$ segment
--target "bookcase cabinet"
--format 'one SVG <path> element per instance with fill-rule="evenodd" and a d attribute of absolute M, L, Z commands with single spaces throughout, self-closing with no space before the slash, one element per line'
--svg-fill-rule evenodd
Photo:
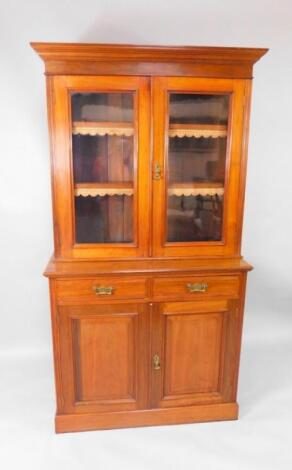
<path fill-rule="evenodd" d="M 268 50 L 250 48 L 132 46 L 126 45 L 31 43 L 45 64 L 51 149 L 52 187 L 55 250 L 44 274 L 49 278 L 57 403 L 56 432 L 64 432 L 134 426 L 237 419 L 238 407 L 236 399 L 246 278 L 251 266 L 241 258 L 241 243 L 252 76 L 253 65 Z"/>

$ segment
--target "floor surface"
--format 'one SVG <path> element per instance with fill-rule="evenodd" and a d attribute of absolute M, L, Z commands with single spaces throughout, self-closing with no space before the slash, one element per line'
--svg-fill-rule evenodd
<path fill-rule="evenodd" d="M 283 314 L 281 318 L 275 314 L 262 312 L 253 319 L 247 319 L 246 332 L 243 345 L 239 389 L 240 421 L 102 431 L 56 435 L 53 428 L 54 402 L 54 390 L 51 357 L 50 353 L 23 352 L 11 354 L 7 352 L 0 355 L 0 396 L 1 408 L 0 431 L 0 467 L 4 470 L 56 470 L 60 469 L 141 470 L 157 469 L 178 470 L 198 469 L 203 470 L 292 470 L 292 434 L 291 430 L 292 412 L 292 375 L 291 371 L 292 347 L 292 327 L 290 315 Z"/>

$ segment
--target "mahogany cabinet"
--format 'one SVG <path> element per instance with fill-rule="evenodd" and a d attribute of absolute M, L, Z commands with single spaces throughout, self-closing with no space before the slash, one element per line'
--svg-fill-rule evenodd
<path fill-rule="evenodd" d="M 50 284 L 56 391 L 57 399 L 56 432 L 135 426 L 236 419 L 239 413 L 236 398 L 246 278 L 251 266 L 243 260 L 240 254 L 253 64 L 265 53 L 267 49 L 192 47 L 168 47 L 86 44 L 31 43 L 45 63 L 51 148 L 52 188 L 55 250 L 45 272 Z"/>

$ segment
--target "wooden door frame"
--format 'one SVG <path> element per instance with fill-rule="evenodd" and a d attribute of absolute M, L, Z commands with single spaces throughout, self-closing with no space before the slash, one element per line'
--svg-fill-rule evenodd
<path fill-rule="evenodd" d="M 251 81 L 247 80 L 182 77 L 156 77 L 152 79 L 153 97 L 153 121 L 154 125 L 153 134 L 153 166 L 157 161 L 162 167 L 162 179 L 153 181 L 152 244 L 153 256 L 158 257 L 227 256 L 240 255 L 241 225 L 241 220 L 243 213 L 243 204 L 245 183 L 248 123 Z M 217 242 L 165 242 L 167 217 L 166 208 L 166 188 L 168 133 L 168 104 L 167 100 L 168 92 L 187 92 L 229 94 L 232 102 L 229 116 L 227 146 L 225 182 L 223 231 L 222 240 Z"/>
<path fill-rule="evenodd" d="M 149 334 L 148 307 L 146 303 L 136 303 L 130 301 L 126 303 L 104 303 L 96 305 L 58 305 L 56 311 L 60 342 L 59 349 L 59 361 L 62 372 L 60 379 L 60 385 L 62 392 L 62 404 L 59 412 L 68 413 L 80 413 L 120 411 L 130 411 L 147 408 L 149 388 L 148 384 L 149 356 Z M 79 321 L 102 317 L 115 318 L 131 318 L 134 337 L 134 365 L 132 373 L 134 374 L 132 395 L 127 398 L 119 399 L 81 401 L 78 392 L 78 351 L 74 352 L 74 348 L 78 347 L 78 340 L 76 326 Z"/>
<path fill-rule="evenodd" d="M 242 319 L 240 313 L 240 299 L 226 299 L 210 298 L 207 300 L 155 303 L 153 309 L 153 313 L 151 319 L 151 356 L 158 354 L 161 361 L 160 366 L 160 370 L 156 370 L 152 367 L 150 382 L 150 402 L 152 408 L 166 408 L 180 406 L 190 406 L 200 404 L 211 404 L 228 402 L 232 402 L 236 393 L 236 385 L 238 366 L 238 354 L 236 341 L 241 329 Z M 217 313 L 222 314 L 222 330 L 220 354 L 219 371 L 218 390 L 207 393 L 183 394 L 177 397 L 167 397 L 165 391 L 165 334 L 166 320 L 168 315 L 185 315 L 190 314 L 207 315 Z M 168 306 L 178 308 L 180 306 L 185 307 L 186 312 L 168 312 Z M 232 388 L 229 384 L 233 384 Z"/>
<path fill-rule="evenodd" d="M 93 258 L 131 258 L 147 256 L 149 251 L 149 234 L 150 230 L 149 213 L 149 184 L 150 176 L 149 165 L 150 143 L 150 79 L 146 77 L 108 76 L 53 76 L 47 78 L 48 113 L 51 143 L 52 188 L 53 198 L 55 256 L 62 258 L 88 259 Z M 134 159 L 134 190 L 136 195 L 135 222 L 135 243 L 77 244 L 74 239 L 75 228 L 72 145 L 72 132 L 71 109 L 69 95 L 73 92 L 133 92 L 136 97 L 137 104 L 135 116 L 136 141 L 135 146 L 136 159 Z"/>

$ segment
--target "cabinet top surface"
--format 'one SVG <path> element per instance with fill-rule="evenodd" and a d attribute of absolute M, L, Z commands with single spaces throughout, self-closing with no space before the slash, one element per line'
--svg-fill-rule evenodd
<path fill-rule="evenodd" d="M 99 73 L 99 69 L 93 65 L 102 63 L 107 71 L 106 64 L 120 62 L 127 64 L 140 63 L 139 68 L 134 69 L 128 66 L 121 70 L 123 74 L 141 74 L 149 75 L 175 73 L 174 69 L 167 70 L 166 64 L 184 64 L 189 66 L 201 64 L 204 68 L 197 71 L 203 75 L 226 76 L 250 78 L 253 64 L 259 60 L 269 49 L 263 48 L 221 47 L 195 46 L 160 46 L 144 45 L 110 44 L 66 43 L 60 43 L 32 42 L 31 45 L 46 64 L 46 74 L 90 74 Z M 196 74 L 196 70 L 190 70 L 186 68 L 183 72 Z M 164 65 L 164 69 L 153 67 L 155 63 Z M 230 67 L 224 71 L 217 67 L 221 66 Z M 212 74 L 207 66 L 213 66 Z M 112 66 L 112 74 L 118 73 Z M 150 63 L 150 67 L 145 66 Z"/>
<path fill-rule="evenodd" d="M 52 257 L 48 264 L 44 273 L 45 277 L 83 277 L 110 274 L 145 274 L 170 274 L 168 273 L 178 274 L 183 272 L 198 273 L 208 272 L 217 273 L 248 271 L 253 267 L 241 258 L 183 259 L 151 259 L 147 258 L 138 260 L 98 260 L 80 260 L 70 261 L 70 262 Z"/>

